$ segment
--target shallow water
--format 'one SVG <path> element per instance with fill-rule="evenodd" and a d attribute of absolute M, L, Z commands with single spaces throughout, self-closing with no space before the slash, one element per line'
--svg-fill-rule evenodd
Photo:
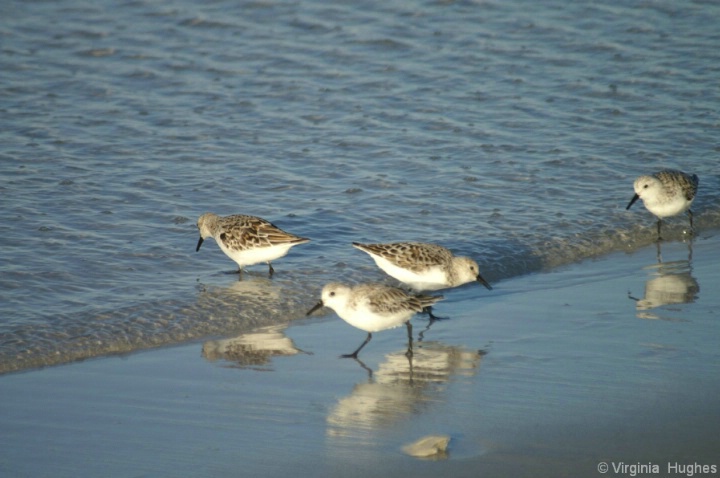
<path fill-rule="evenodd" d="M 406 332 L 401 328 L 378 333 L 359 356 L 363 363 L 337 357 L 355 347 L 365 335 L 333 316 L 264 328 L 235 336 L 34 371 L 3 376 L 1 383 L 4 401 L 0 416 L 0 474 L 19 477 L 132 476 L 325 476 L 376 477 L 409 475 L 420 477 L 594 476 L 600 464 L 655 464 L 663 469 L 659 476 L 688 476 L 684 473 L 666 472 L 668 463 L 717 465 L 720 376 L 720 357 L 715 341 L 718 334 L 720 233 L 700 237 L 693 244 L 663 243 L 661 264 L 652 245 L 629 254 L 618 252 L 596 259 L 503 281 L 491 294 L 472 284 L 451 291 L 451 298 L 436 307 L 451 319 L 430 324 L 425 317 L 414 318 L 414 356 L 406 358 Z M 402 447 L 430 434 L 451 437 L 447 454 L 428 460 L 407 456 Z M 667 278 L 668 291 L 680 291 L 672 276 L 687 278 L 683 301 L 672 294 L 650 306 L 638 301 L 658 297 L 657 278 Z"/>
<path fill-rule="evenodd" d="M 0 116 L 0 206 L 5 213 L 0 221 L 0 372 L 234 333 L 301 317 L 326 280 L 384 280 L 367 257 L 348 246 L 351 241 L 418 240 L 436 242 L 478 259 L 490 283 L 618 250 L 634 250 L 654 239 L 654 219 L 640 204 L 625 212 L 635 175 L 671 166 L 700 175 L 700 192 L 693 208 L 700 231 L 720 226 L 720 179 L 717 172 L 720 53 L 717 29 L 720 6 L 702 2 L 609 3 L 577 2 L 401 2 L 334 4 L 323 2 L 178 2 L 160 5 L 150 2 L 9 2 L 0 5 Z M 211 243 L 195 254 L 196 218 L 205 211 L 259 215 L 294 233 L 313 239 L 275 264 L 276 276 L 268 283 L 264 266 L 250 269 L 249 284 L 237 285 L 233 264 Z M 669 220 L 665 237 L 680 240 L 687 225 L 685 217 Z"/>

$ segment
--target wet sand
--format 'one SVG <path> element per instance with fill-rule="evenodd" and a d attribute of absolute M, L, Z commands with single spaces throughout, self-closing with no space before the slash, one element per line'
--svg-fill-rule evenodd
<path fill-rule="evenodd" d="M 0 475 L 18 477 L 102 476 L 106 477 L 325 476 L 361 477 L 384 476 L 600 476 L 598 464 L 605 461 L 610 469 L 606 476 L 631 476 L 613 471 L 616 465 L 656 464 L 664 476 L 688 476 L 667 471 L 668 463 L 719 465 L 720 381 L 720 266 L 720 232 L 702 233 L 693 243 L 663 243 L 659 264 L 655 245 L 631 254 L 620 253 L 495 284 L 492 292 L 474 284 L 448 292 L 434 313 L 451 319 L 431 324 L 422 316 L 414 318 L 414 358 L 408 360 L 405 328 L 377 333 L 360 355 L 362 362 L 337 357 L 355 349 L 365 336 L 330 313 L 251 334 L 1 376 Z M 407 456 L 402 447 L 428 435 L 450 436 L 447 453 L 423 459 Z"/>

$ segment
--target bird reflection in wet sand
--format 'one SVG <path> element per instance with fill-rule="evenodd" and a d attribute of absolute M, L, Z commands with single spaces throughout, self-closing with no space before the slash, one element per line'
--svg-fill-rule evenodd
<path fill-rule="evenodd" d="M 699 284 L 692 274 L 692 249 L 690 244 L 688 255 L 689 259 L 670 262 L 660 262 L 644 268 L 649 273 L 649 278 L 646 282 L 643 298 L 636 298 L 629 294 L 629 298 L 636 300 L 636 317 L 644 319 L 678 320 L 668 317 L 663 317 L 664 313 L 656 311 L 651 313 L 650 310 L 659 308 L 663 306 L 693 303 L 697 299 L 700 288 Z M 660 251 L 658 247 L 658 256 L 660 259 Z"/>
<path fill-rule="evenodd" d="M 259 329 L 251 333 L 246 333 L 234 338 L 228 339 L 208 341 L 203 344 L 202 355 L 205 359 L 213 362 L 221 359 L 231 363 L 233 367 L 245 368 L 250 367 L 265 367 L 270 364 L 273 357 L 280 356 L 290 356 L 305 352 L 295 347 L 293 341 L 284 334 L 285 325 L 276 325 Z"/>
<path fill-rule="evenodd" d="M 483 353 L 446 345 L 436 342 L 427 342 L 423 348 L 417 350 L 410 358 L 401 352 L 388 354 L 375 373 L 370 375 L 366 382 L 356 384 L 351 394 L 339 400 L 327 416 L 328 436 L 350 436 L 358 429 L 370 430 L 388 426 L 401 419 L 421 412 L 427 404 L 441 400 L 444 389 L 443 385 L 456 376 L 473 376 L 479 369 Z"/>
<path fill-rule="evenodd" d="M 239 365 L 262 365 L 263 361 L 253 362 L 251 350 L 248 345 L 252 332 L 275 334 L 275 342 L 281 342 L 281 331 L 286 327 L 289 314 L 305 305 L 304 297 L 297 292 L 301 286 L 290 286 L 284 281 L 272 280 L 266 277 L 251 277 L 241 281 L 232 281 L 226 286 L 208 285 L 198 282 L 198 294 L 195 302 L 183 310 L 183 315 L 192 321 L 192 332 L 195 336 L 227 338 L 242 333 L 248 334 L 246 341 L 245 335 L 232 339 L 208 342 L 204 347 L 203 355 L 210 360 L 224 358 L 230 362 L 234 361 Z M 256 346 L 257 349 L 285 350 L 267 355 L 287 355 L 291 347 L 284 345 L 276 349 L 270 349 L 271 345 Z M 245 350 L 240 350 L 240 345 L 230 345 L 234 340 L 239 342 Z M 257 335 L 254 342 L 259 343 L 261 336 Z M 265 342 L 269 343 L 268 337 L 264 337 Z"/>

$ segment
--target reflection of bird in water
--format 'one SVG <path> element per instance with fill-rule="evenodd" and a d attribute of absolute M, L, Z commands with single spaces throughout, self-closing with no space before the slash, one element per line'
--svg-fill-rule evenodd
<path fill-rule="evenodd" d="M 422 390 L 400 384 L 359 383 L 355 385 L 350 395 L 339 400 L 333 408 L 327 418 L 328 434 L 336 436 L 346 435 L 351 428 L 373 429 L 388 426 L 400 418 L 418 411 L 421 405 L 430 399 L 422 395 Z"/>
<path fill-rule="evenodd" d="M 277 294 L 278 287 L 273 281 L 266 277 L 251 277 L 245 280 L 236 282 L 232 282 L 223 287 L 224 289 L 235 294 L 250 296 L 269 293 Z"/>
<path fill-rule="evenodd" d="M 379 383 L 390 383 L 400 381 L 404 381 L 409 384 L 428 383 L 442 383 L 448 381 L 451 375 L 460 375 L 469 376 L 477 372 L 483 352 L 469 351 L 462 348 L 445 345 L 437 342 L 426 342 L 423 348 L 416 350 L 411 361 L 403 360 L 404 356 L 397 354 L 390 354 L 386 356 L 386 360 L 380 364 L 374 380 Z"/>
<path fill-rule="evenodd" d="M 283 288 L 276 283 L 269 279 L 264 277 L 252 277 L 245 280 L 232 282 L 227 286 L 208 286 L 201 283 L 199 301 L 208 302 L 208 305 L 217 302 L 219 305 L 223 303 L 233 306 L 239 303 L 248 304 L 278 304 L 287 299 L 280 298 Z"/>
<path fill-rule="evenodd" d="M 425 347 L 416 351 L 414 355 L 409 357 L 400 352 L 387 355 L 385 360 L 368 382 L 356 384 L 351 394 L 339 400 L 328 416 L 328 434 L 335 436 L 349 434 L 352 429 L 372 429 L 387 426 L 406 416 L 420 412 L 426 403 L 439 400 L 442 389 L 439 385 L 446 383 L 454 376 L 461 375 L 468 376 L 477 373 L 483 354 L 434 342 L 427 342 Z"/>
<path fill-rule="evenodd" d="M 403 452 L 410 456 L 423 459 L 440 460 L 448 458 L 447 449 L 451 437 L 446 435 L 429 435 L 402 447 Z"/>
<path fill-rule="evenodd" d="M 225 286 L 207 286 L 201 284 L 200 293 L 197 300 L 197 307 L 207 316 L 212 316 L 214 322 L 221 321 L 227 322 L 227 330 L 233 330 L 232 326 L 235 325 L 238 332 L 266 325 L 271 325 L 285 320 L 288 315 L 305 306 L 308 298 L 303 296 L 302 284 L 295 285 L 274 281 L 264 277 L 247 277 L 241 281 L 234 281 Z"/>
<path fill-rule="evenodd" d="M 669 274 L 654 278 L 646 282 L 644 298 L 637 301 L 636 308 L 639 310 L 646 310 L 655 308 L 666 305 L 692 303 L 696 300 L 699 289 L 699 283 L 688 273 L 683 274 Z"/>
<path fill-rule="evenodd" d="M 636 301 L 637 318 L 658 319 L 664 318 L 657 314 L 646 311 L 668 305 L 693 303 L 697 298 L 700 288 L 696 279 L 692 275 L 689 261 L 676 261 L 658 264 L 645 268 L 650 270 L 651 278 L 645 283 L 645 292 L 643 298 L 629 297 Z"/>
<path fill-rule="evenodd" d="M 203 357 L 210 361 L 222 359 L 242 367 L 268 365 L 274 356 L 289 356 L 303 352 L 294 346 L 294 342 L 282 332 L 287 325 L 275 325 L 229 339 L 208 341 L 203 344 L 202 353 Z"/>

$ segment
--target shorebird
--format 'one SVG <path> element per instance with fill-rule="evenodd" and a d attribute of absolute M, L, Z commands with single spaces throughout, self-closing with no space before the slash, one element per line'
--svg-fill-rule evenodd
<path fill-rule="evenodd" d="M 418 292 L 431 291 L 460 286 L 467 283 L 476 281 L 484 285 L 487 289 L 492 290 L 491 285 L 480 275 L 478 263 L 468 257 L 454 256 L 452 252 L 444 247 L 434 244 L 414 242 L 403 242 L 380 244 L 364 244 L 353 242 L 354 247 L 370 255 L 381 270 Z M 432 320 L 438 319 L 432 313 L 432 308 L 428 307 L 426 311 Z"/>
<path fill-rule="evenodd" d="M 364 342 L 351 354 L 342 355 L 343 358 L 357 358 L 359 352 L 372 338 L 372 333 L 400 326 L 405 323 L 407 328 L 409 343 L 407 355 L 412 355 L 412 327 L 409 321 L 413 315 L 431 306 L 443 298 L 442 296 L 417 295 L 407 293 L 401 289 L 381 284 L 361 284 L 353 287 L 337 283 L 329 283 L 322 288 L 321 299 L 306 315 L 310 315 L 319 308 L 326 306 L 334 310 L 338 316 L 349 324 L 368 333 Z"/>
<path fill-rule="evenodd" d="M 238 264 L 238 272 L 242 272 L 243 267 L 264 262 L 268 264 L 270 277 L 274 272 L 271 261 L 285 256 L 293 246 L 309 242 L 309 239 L 300 237 L 283 231 L 271 223 L 259 217 L 243 215 L 233 215 L 222 217 L 212 213 L 205 213 L 199 217 L 197 224 L 200 234 L 196 249 L 197 253 L 206 237 L 213 237 L 222 251 L 230 258 Z"/>
<path fill-rule="evenodd" d="M 652 174 L 640 176 L 634 182 L 634 196 L 626 207 L 627 211 L 638 199 L 642 199 L 645 208 L 657 217 L 657 224 L 658 240 L 661 240 L 661 223 L 663 218 L 675 216 L 687 211 L 689 218 L 691 232 L 693 228 L 693 215 L 690 207 L 696 195 L 699 181 L 697 175 L 690 175 L 677 170 L 667 169 Z"/>

